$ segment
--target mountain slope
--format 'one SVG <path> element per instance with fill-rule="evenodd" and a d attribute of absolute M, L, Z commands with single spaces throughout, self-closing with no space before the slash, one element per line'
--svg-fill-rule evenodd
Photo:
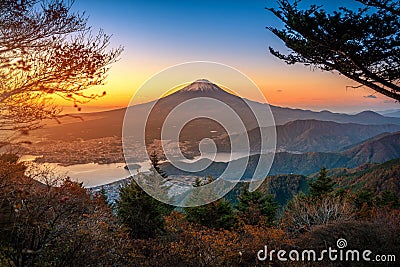
<path fill-rule="evenodd" d="M 222 101 L 233 109 L 242 119 L 248 130 L 258 127 L 254 116 L 250 108 L 256 111 L 265 111 L 266 104 L 256 102 L 243 99 L 224 90 L 211 82 L 202 79 L 196 81 L 184 88 L 159 100 L 133 106 L 127 108 L 135 115 L 137 119 L 133 118 L 129 123 L 133 128 L 139 128 L 140 118 L 144 117 L 146 108 L 154 106 L 148 120 L 146 139 L 150 141 L 160 138 L 160 127 L 171 110 L 184 101 L 201 97 L 207 97 Z M 87 139 L 115 136 L 121 136 L 121 130 L 126 108 L 96 113 L 78 114 L 84 121 L 77 119 L 74 123 L 71 119 L 66 123 L 58 125 L 50 125 L 46 128 L 32 133 L 36 135 L 58 140 Z M 353 115 L 334 113 L 327 111 L 317 112 L 306 110 L 279 107 L 270 105 L 276 125 L 283 125 L 294 120 L 310 120 L 331 121 L 339 123 L 354 123 L 368 125 L 400 124 L 400 118 L 386 117 L 372 111 L 368 111 Z M 207 119 L 199 119 L 189 123 L 181 132 L 182 140 L 198 141 L 205 137 L 214 138 L 226 133 L 223 127 L 214 121 Z M 202 115 L 212 117 L 218 114 L 225 119 L 226 128 L 237 125 L 236 121 L 226 114 L 219 106 L 201 105 L 192 104 L 189 109 L 200 111 Z M 178 114 L 171 122 L 177 122 L 182 119 L 185 112 L 182 112 L 182 117 Z M 329 150 L 325 147 L 324 151 Z"/>
<path fill-rule="evenodd" d="M 388 160 L 400 158 L 400 132 L 396 133 L 384 134 L 366 141 L 352 148 L 339 153 L 310 152 L 298 154 L 283 152 L 276 153 L 269 175 L 286 174 L 294 174 L 309 175 L 318 172 L 324 165 L 327 169 L 342 168 L 354 168 L 362 164 L 374 162 L 377 163 L 382 163 Z M 175 168 L 172 164 L 168 163 L 163 164 L 164 170 L 171 175 L 191 175 L 204 176 L 211 175 L 215 177 L 219 177 L 227 167 L 227 163 L 221 162 L 212 162 L 208 168 L 200 172 L 196 173 L 184 172 Z M 245 180 L 252 177 L 260 155 L 251 155 L 245 172 L 242 177 L 233 177 L 237 179 L 240 178 Z M 243 158 L 233 161 L 234 164 L 244 160 Z"/>
<path fill-rule="evenodd" d="M 383 115 L 387 117 L 393 117 L 400 118 L 400 110 L 395 110 L 397 111 L 394 111 L 382 114 Z"/>
<path fill-rule="evenodd" d="M 310 152 L 337 152 L 350 145 L 355 144 L 385 132 L 393 132 L 400 131 L 399 125 L 364 125 L 352 123 L 345 123 L 341 124 L 335 122 L 310 120 L 306 121 L 302 120 L 298 120 L 277 127 L 278 142 L 278 147 L 289 151 Z"/>
<path fill-rule="evenodd" d="M 368 162 L 373 162 L 380 163 L 396 158 L 400 158 L 400 132 L 389 134 L 383 134 L 369 140 L 368 140 L 341 153 L 344 156 L 351 158 L 350 164 L 359 165 Z"/>
<path fill-rule="evenodd" d="M 360 192 L 360 190 L 368 190 L 375 196 L 380 195 L 386 191 L 394 192 L 400 198 L 400 159 L 395 159 L 379 164 L 368 164 L 355 168 L 344 168 L 328 170 L 328 174 L 336 182 L 338 187 L 354 192 Z M 264 182 L 260 186 L 257 190 L 266 193 L 272 194 L 277 202 L 282 206 L 286 205 L 288 200 L 292 199 L 293 196 L 301 192 L 306 193 L 309 191 L 309 187 L 308 182 L 314 180 L 318 173 L 308 176 L 289 174 L 268 176 Z M 248 182 L 242 182 L 237 184 L 233 190 L 227 194 L 226 198 L 233 203 L 237 203 L 241 190 L 248 187 Z"/>
<path fill-rule="evenodd" d="M 294 174 L 309 175 L 320 170 L 322 166 L 329 168 L 347 167 L 350 159 L 337 153 L 322 153 L 320 152 L 314 153 L 294 154 L 285 152 L 276 153 L 271 169 L 268 175 L 289 174 Z M 178 169 L 173 165 L 168 162 L 162 164 L 162 168 L 169 175 L 209 176 L 208 175 L 215 177 L 219 177 L 225 170 L 228 164 L 224 162 L 213 162 L 205 169 L 199 172 L 188 172 Z M 252 178 L 259 159 L 259 155 L 253 155 L 249 157 L 249 161 L 246 169 L 242 177 L 237 177 L 238 171 L 233 171 L 230 174 L 231 179 L 239 179 L 246 180 Z M 245 159 L 239 159 L 232 161 L 233 166 L 240 166 L 239 162 Z"/>
<path fill-rule="evenodd" d="M 383 133 L 390 133 L 400 131 L 400 125 L 366 125 L 350 123 L 339 123 L 328 121 L 306 120 L 297 120 L 276 127 L 277 135 L 277 151 L 312 152 L 338 152 L 349 146 L 361 143 L 363 141 Z M 246 133 L 253 141 L 251 144 L 251 150 L 254 151 L 260 146 L 260 131 L 264 132 L 266 137 L 271 129 L 252 129 Z M 229 137 L 226 134 L 216 141 L 222 151 L 230 151 L 229 142 Z M 237 137 L 235 135 L 230 138 L 234 143 Z M 243 136 L 244 134 L 238 135 Z"/>
<path fill-rule="evenodd" d="M 326 111 L 318 112 L 275 107 L 271 107 L 277 122 L 288 121 L 285 125 L 277 125 L 278 143 L 278 152 L 291 151 L 300 153 L 309 152 L 336 152 L 346 147 L 356 144 L 383 132 L 399 131 L 400 118 L 388 118 L 373 112 L 363 112 L 356 115 L 337 114 Z M 135 141 L 135 146 L 140 146 L 141 142 L 145 139 L 147 147 L 156 150 L 160 148 L 161 131 L 164 122 L 170 111 L 183 102 L 200 97 L 212 98 L 226 104 L 239 115 L 249 133 L 249 140 L 253 153 L 266 153 L 260 150 L 260 131 L 268 138 L 274 129 L 269 127 L 258 128 L 255 117 L 250 107 L 256 110 L 265 109 L 265 104 L 249 101 L 232 94 L 206 80 L 198 80 L 178 91 L 159 100 L 126 108 L 135 115 L 130 117 L 130 122 L 125 121 L 127 127 L 131 127 L 134 135 L 130 140 Z M 49 147 L 60 155 L 67 153 L 80 155 L 85 154 L 83 150 L 88 148 L 82 145 L 70 146 L 84 141 L 91 146 L 98 146 L 101 151 L 101 157 L 111 157 L 115 160 L 123 159 L 121 145 L 122 126 L 126 109 L 120 109 L 96 113 L 81 114 L 82 120 L 69 118 L 66 123 L 59 125 L 50 125 L 46 128 L 33 132 L 29 138 L 38 146 L 27 147 L 26 154 L 45 155 L 39 147 Z M 170 128 L 179 126 L 178 122 L 186 118 L 186 112 L 196 112 L 201 111 L 202 118 L 195 119 L 186 124 L 179 133 L 179 144 L 185 156 L 191 157 L 199 155 L 199 142 L 205 138 L 212 138 L 217 145 L 218 151 L 230 151 L 230 143 L 224 127 L 229 128 L 238 125 L 237 120 L 231 118 L 222 111 L 219 105 L 212 105 L 191 103 L 187 108 L 172 117 Z M 321 164 L 333 167 L 338 166 L 331 162 L 344 162 L 349 158 L 353 158 L 349 165 L 354 166 L 371 160 L 380 162 L 397 156 L 396 151 L 390 151 L 388 146 L 375 158 L 370 156 L 365 148 L 359 153 L 338 155 L 334 153 L 326 154 L 293 155 L 277 156 L 283 159 L 276 162 L 272 169 L 276 174 L 278 171 L 308 173 L 315 170 Z M 223 125 L 203 117 L 214 117 L 216 113 L 225 119 Z M 153 112 L 148 116 L 145 134 L 142 130 L 145 117 L 145 111 L 153 106 Z M 341 121 L 359 121 L 360 123 L 338 124 L 327 119 Z M 101 139 L 112 139 L 113 147 L 106 146 L 107 142 Z M 244 144 L 245 142 L 236 141 L 233 134 L 234 144 Z M 141 153 L 138 158 L 143 159 L 146 153 Z M 387 150 L 390 156 L 383 157 Z M 308 120 L 292 121 L 299 118 Z M 397 125 L 387 125 L 388 121 Z M 364 125 L 365 121 L 374 125 Z M 85 162 L 91 157 L 85 157 Z M 319 117 L 322 121 L 314 120 Z M 46 154 L 44 160 L 50 156 Z M 58 158 L 53 157 L 52 162 Z"/>
<path fill-rule="evenodd" d="M 353 169 L 349 169 L 342 173 L 337 175 L 333 175 L 333 177 L 337 182 L 339 186 L 353 190 L 366 189 L 371 190 L 375 194 L 379 194 L 385 191 L 391 191 L 395 192 L 400 197 L 400 159 L 395 159 L 379 164 L 372 164 Z"/>

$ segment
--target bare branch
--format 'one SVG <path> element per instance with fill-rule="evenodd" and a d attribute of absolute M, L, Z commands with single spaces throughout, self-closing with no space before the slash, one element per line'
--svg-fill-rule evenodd
<path fill-rule="evenodd" d="M 107 49 L 110 45 L 110 37 L 101 30 L 95 35 L 87 25 L 87 19 L 84 13 L 74 13 L 70 10 L 74 1 L 61 1 L 31 0 L 33 1 L 1 1 L 0 6 L 0 114 L 1 128 L 10 131 L 26 132 L 40 127 L 40 121 L 47 119 L 55 119 L 59 117 L 61 110 L 53 102 L 54 97 L 60 97 L 69 101 L 80 111 L 78 104 L 83 104 L 103 96 L 105 92 L 98 94 L 85 94 L 87 89 L 104 83 L 112 64 L 117 61 L 123 49 L 119 47 L 114 49 Z"/>

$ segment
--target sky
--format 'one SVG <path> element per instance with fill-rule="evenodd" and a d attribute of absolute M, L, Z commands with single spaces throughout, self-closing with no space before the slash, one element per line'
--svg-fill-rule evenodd
<path fill-rule="evenodd" d="M 263 93 L 268 103 L 279 106 L 306 109 L 353 113 L 365 110 L 382 110 L 398 108 L 397 103 L 367 88 L 352 89 L 346 86 L 357 85 L 350 80 L 335 73 L 324 72 L 300 65 L 288 65 L 271 55 L 267 48 L 271 46 L 285 52 L 289 51 L 279 39 L 266 29 L 267 26 L 282 27 L 282 23 L 264 8 L 277 6 L 275 1 L 246 0 L 189 0 L 183 1 L 173 0 L 163 1 L 141 0 L 129 1 L 75 0 L 73 10 L 84 11 L 89 16 L 88 25 L 92 25 L 94 31 L 101 29 L 112 36 L 111 45 L 115 47 L 122 45 L 125 49 L 119 61 L 113 65 L 106 84 L 93 90 L 98 92 L 107 91 L 107 96 L 83 106 L 83 111 L 99 108 L 108 109 L 127 106 L 135 92 L 145 81 L 164 69 L 174 65 L 192 61 L 209 61 L 221 63 L 236 68 L 253 80 Z M 345 0 L 329 1 L 317 1 L 305 0 L 304 5 L 315 3 L 332 10 L 338 5 L 354 7 L 351 1 Z M 252 94 L 243 96 L 252 100 Z M 150 93 L 148 100 L 152 100 Z"/>

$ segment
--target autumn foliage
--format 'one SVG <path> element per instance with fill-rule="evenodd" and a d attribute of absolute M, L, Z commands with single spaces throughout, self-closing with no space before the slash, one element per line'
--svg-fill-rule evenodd
<path fill-rule="evenodd" d="M 128 263 L 132 250 L 125 231 L 117 222 L 111 211 L 101 198 L 91 195 L 79 184 L 66 179 L 59 181 L 61 186 L 51 186 L 38 182 L 23 174 L 26 168 L 23 163 L 19 163 L 11 156 L 3 155 L 0 161 L 0 215 L 1 221 L 0 236 L 0 265 L 19 266 L 35 266 L 39 265 L 58 266 L 79 266 L 96 264 L 109 265 L 116 263 Z"/>
<path fill-rule="evenodd" d="M 334 247 L 337 238 L 345 238 L 354 249 L 369 249 L 377 253 L 392 254 L 398 256 L 400 231 L 400 214 L 397 194 L 384 191 L 377 195 L 335 187 L 323 194 L 311 195 L 301 193 L 290 200 L 288 204 L 278 209 L 271 196 L 260 192 L 252 194 L 243 189 L 239 195 L 237 209 L 229 210 L 229 216 L 234 216 L 236 223 L 225 229 L 214 224 L 208 225 L 195 216 L 189 216 L 181 210 L 161 212 L 159 204 L 150 202 L 152 198 L 140 191 L 140 187 L 130 184 L 133 189 L 132 193 L 137 204 L 148 196 L 147 206 L 142 206 L 140 216 L 130 217 L 133 221 L 129 223 L 117 217 L 102 195 L 93 194 L 81 185 L 66 178 L 55 178 L 54 174 L 46 172 L 28 173 L 26 164 L 17 162 L 18 157 L 6 154 L 0 157 L 0 266 L 266 266 L 270 263 L 274 266 L 285 266 L 274 256 L 272 261 L 261 262 L 257 258 L 257 252 L 267 246 L 273 250 L 309 249 L 322 250 L 328 245 Z M 150 214 L 157 214 L 156 222 L 163 228 L 146 235 L 145 230 L 139 235 L 132 234 L 132 227 L 144 227 L 137 220 L 143 223 Z M 214 212 L 215 205 L 201 209 L 202 216 L 207 216 L 207 212 Z M 215 213 L 213 218 L 224 217 L 228 213 Z M 333 263 L 325 262 L 327 266 Z"/>

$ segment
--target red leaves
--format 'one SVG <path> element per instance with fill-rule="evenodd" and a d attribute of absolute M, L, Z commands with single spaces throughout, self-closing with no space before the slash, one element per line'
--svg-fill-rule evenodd
<path fill-rule="evenodd" d="M 60 199 L 61 202 L 65 202 L 71 199 L 70 198 L 69 196 L 65 196 Z"/>

